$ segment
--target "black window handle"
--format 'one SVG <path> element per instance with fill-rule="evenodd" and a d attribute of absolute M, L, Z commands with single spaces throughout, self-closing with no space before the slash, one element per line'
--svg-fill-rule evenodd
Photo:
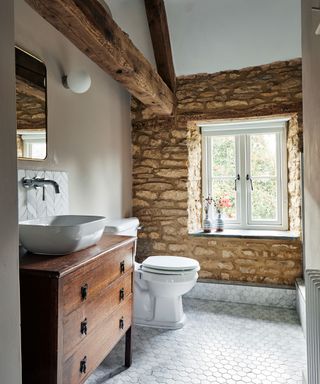
<path fill-rule="evenodd" d="M 250 181 L 250 186 L 252 192 L 253 190 L 253 182 L 251 177 L 248 173 L 246 176 L 246 180 L 249 181 Z"/>
<path fill-rule="evenodd" d="M 234 181 L 234 190 L 237 191 L 237 181 L 240 181 L 240 175 L 238 174 Z"/>

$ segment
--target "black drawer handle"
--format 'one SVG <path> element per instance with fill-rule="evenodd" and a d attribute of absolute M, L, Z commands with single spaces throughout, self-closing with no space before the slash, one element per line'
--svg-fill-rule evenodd
<path fill-rule="evenodd" d="M 123 301 L 125 297 L 125 293 L 124 288 L 121 288 L 119 293 L 120 301 Z"/>
<path fill-rule="evenodd" d="M 86 300 L 87 299 L 88 291 L 88 284 L 84 284 L 81 288 L 81 297 L 82 301 Z"/>
<path fill-rule="evenodd" d="M 87 335 L 88 328 L 88 324 L 87 319 L 86 317 L 81 323 L 80 331 L 82 335 Z"/>
<path fill-rule="evenodd" d="M 124 273 L 125 271 L 125 263 L 126 262 L 122 261 L 120 263 L 120 273 Z"/>
<path fill-rule="evenodd" d="M 119 321 L 119 327 L 120 329 L 124 329 L 124 318 L 122 317 Z"/>
<path fill-rule="evenodd" d="M 85 375 L 87 367 L 87 365 L 86 367 L 87 361 L 87 357 L 85 356 L 80 362 L 80 373 L 84 373 Z"/>

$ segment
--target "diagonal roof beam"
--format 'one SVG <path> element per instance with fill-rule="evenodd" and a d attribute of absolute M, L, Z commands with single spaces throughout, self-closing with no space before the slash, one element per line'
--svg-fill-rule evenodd
<path fill-rule="evenodd" d="M 151 36 L 158 72 L 164 81 L 173 92 L 175 92 L 176 82 L 176 78 L 173 61 L 170 39 L 169 31 L 165 7 L 163 0 L 145 0 L 145 5 Z"/>
<path fill-rule="evenodd" d="M 67 38 L 93 61 L 112 77 L 121 84 L 134 96 L 158 115 L 172 115 L 175 103 L 175 97 L 156 71 L 149 62 L 135 46 L 126 33 L 122 31 L 98 0 L 25 0 L 29 5 Z"/>

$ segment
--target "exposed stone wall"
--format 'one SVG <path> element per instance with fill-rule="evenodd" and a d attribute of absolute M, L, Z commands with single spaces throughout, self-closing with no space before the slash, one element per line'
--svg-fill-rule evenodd
<path fill-rule="evenodd" d="M 187 127 L 188 166 L 188 182 L 187 186 L 188 192 L 188 228 L 189 232 L 194 232 L 201 228 L 202 210 L 201 198 L 202 194 L 201 168 L 202 160 L 202 156 L 201 137 L 198 126 L 194 122 L 190 122 Z"/>
<path fill-rule="evenodd" d="M 177 84 L 178 114 L 191 115 L 189 114 L 199 113 L 205 116 L 214 113 L 214 119 L 225 119 L 240 118 L 250 116 L 266 116 L 279 114 L 289 112 L 300 112 L 302 107 L 301 104 L 302 97 L 301 78 L 301 59 L 279 62 L 270 64 L 233 71 L 227 71 L 216 74 L 204 74 L 180 77 Z"/>
<path fill-rule="evenodd" d="M 198 229 L 201 223 L 201 140 L 196 123 L 210 120 L 231 119 L 278 116 L 291 116 L 288 132 L 289 188 L 289 201 L 290 229 L 300 229 L 300 162 L 299 149 L 301 138 L 302 105 L 301 92 L 301 61 L 297 59 L 273 64 L 210 75 L 204 74 L 178 78 L 177 87 L 178 106 L 174 117 L 163 119 L 153 118 L 137 104 L 133 102 L 133 210 L 144 226 L 144 230 L 139 234 L 138 255 L 140 261 L 148 255 L 159 255 L 163 254 L 182 255 L 198 259 L 201 264 L 200 277 L 204 278 L 275 284 L 294 284 L 295 278 L 302 274 L 300 240 L 268 240 L 260 239 L 250 240 L 223 238 L 201 238 L 190 236 L 188 231 Z"/>
<path fill-rule="evenodd" d="M 46 112 L 45 93 L 44 91 L 36 90 L 39 97 L 35 97 L 35 95 L 27 92 L 33 88 L 30 86 L 28 87 L 20 81 L 17 81 L 16 86 L 16 106 L 17 128 L 20 129 L 46 129 Z M 21 84 L 25 85 L 24 86 L 23 90 Z"/>
<path fill-rule="evenodd" d="M 287 143 L 288 179 L 288 202 L 289 224 L 289 229 L 296 231 L 301 231 L 302 223 L 301 198 L 302 200 L 301 191 L 301 165 L 302 139 L 302 125 L 299 126 L 298 115 L 294 115 L 291 119 L 288 126 Z"/>

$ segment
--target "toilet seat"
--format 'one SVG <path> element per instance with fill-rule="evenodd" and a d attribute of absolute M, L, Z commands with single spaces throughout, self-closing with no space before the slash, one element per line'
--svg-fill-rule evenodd
<path fill-rule="evenodd" d="M 142 262 L 141 267 L 142 270 L 150 273 L 170 275 L 183 275 L 197 272 L 200 268 L 198 261 L 196 260 L 185 257 L 167 256 L 149 256 L 146 260 Z"/>
<path fill-rule="evenodd" d="M 139 269 L 136 271 L 138 278 L 143 280 L 161 283 L 182 283 L 194 280 L 197 280 L 198 276 L 198 274 L 196 270 L 178 274 L 176 274 L 158 273 L 154 271 L 150 272 L 143 269 Z"/>
<path fill-rule="evenodd" d="M 180 270 L 182 271 L 176 270 L 171 271 L 169 270 L 165 270 L 153 268 L 150 268 L 141 266 L 140 270 L 146 272 L 154 274 L 163 275 L 170 275 L 175 276 L 184 275 L 193 274 L 198 271 L 196 270 L 198 269 L 188 270 Z"/>

